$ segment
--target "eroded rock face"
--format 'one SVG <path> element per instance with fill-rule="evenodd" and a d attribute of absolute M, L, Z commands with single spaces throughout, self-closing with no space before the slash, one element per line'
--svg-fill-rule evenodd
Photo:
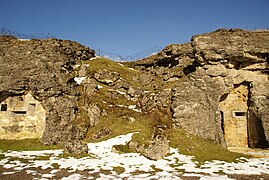
<path fill-rule="evenodd" d="M 171 123 L 173 127 L 180 127 L 189 133 L 217 142 L 224 147 L 226 147 L 223 128 L 223 113 L 219 103 L 224 102 L 229 94 L 241 85 L 246 86 L 248 97 L 245 103 L 249 110 L 240 114 L 248 114 L 249 124 L 253 124 L 252 128 L 253 132 L 249 140 L 249 145 L 255 147 L 262 144 L 268 145 L 269 137 L 269 116 L 268 112 L 269 104 L 268 68 L 269 50 L 269 31 L 246 31 L 233 29 L 231 30 L 220 30 L 210 33 L 194 36 L 190 43 L 170 45 L 157 54 L 133 63 L 131 67 L 135 68 L 137 73 L 133 78 L 124 79 L 121 71 L 108 70 L 104 68 L 88 72 L 87 64 L 80 63 L 94 57 L 94 51 L 75 42 L 54 39 L 23 41 L 13 37 L 0 37 L 0 103 L 12 96 L 20 96 L 29 93 L 40 102 L 46 111 L 46 126 L 42 139 L 43 144 L 52 144 L 68 142 L 66 149 L 71 152 L 86 152 L 86 146 L 76 141 L 84 138 L 89 128 L 97 124 L 104 110 L 99 107 L 116 107 L 127 108 L 146 115 L 153 111 L 158 111 L 160 115 L 160 120 L 165 116 L 169 117 L 172 113 Z M 154 136 L 146 150 L 138 144 L 132 144 L 138 152 L 145 152 L 145 156 L 154 159 L 159 159 L 169 152 L 169 142 L 166 136 Z M 102 92 L 101 99 L 91 99 L 103 86 L 110 88 Z M 77 84 L 74 77 L 82 81 Z M 96 100 L 103 105 L 98 107 Z M 105 97 L 112 101 L 107 103 Z M 256 133 L 261 130 L 262 134 Z M 124 105 L 115 103 L 125 103 Z"/>
<path fill-rule="evenodd" d="M 256 124 L 260 124 L 259 128 L 252 131 L 259 131 L 259 129 L 264 132 L 265 145 L 269 140 L 268 110 L 269 98 L 268 88 L 269 40 L 269 31 L 246 31 L 238 29 L 232 29 L 228 30 L 223 29 L 210 33 L 194 36 L 193 35 L 191 43 L 179 45 L 169 45 L 162 51 L 154 55 L 139 61 L 136 64 L 137 68 L 155 75 L 163 77 L 163 81 L 173 82 L 172 93 L 172 103 L 171 107 L 173 114 L 173 120 L 174 126 L 181 127 L 190 133 L 206 139 L 210 139 L 220 143 L 224 148 L 226 145 L 223 134 L 223 120 L 219 106 L 220 101 L 223 101 L 231 91 L 241 84 L 248 84 L 249 90 L 248 108 L 248 118 L 250 122 L 254 121 Z"/>
<path fill-rule="evenodd" d="M 107 84 L 110 84 L 120 79 L 120 74 L 116 72 L 112 72 L 108 70 L 104 69 L 102 70 L 101 70 L 94 74 L 94 78 L 99 82 Z"/>
<path fill-rule="evenodd" d="M 0 95 L 0 101 L 2 101 L 9 97 L 22 95 L 29 93 L 37 100 L 40 102 L 46 111 L 46 126 L 43 134 L 42 141 L 45 144 L 54 144 L 61 143 L 72 140 L 79 140 L 84 136 L 78 126 L 72 122 L 76 119 L 76 114 L 78 110 L 78 101 L 80 94 L 76 89 L 76 84 L 70 81 L 75 75 L 74 66 L 78 65 L 80 60 L 86 60 L 95 56 L 94 51 L 75 42 L 64 40 L 53 39 L 37 40 L 21 40 L 14 37 L 1 36 L 0 39 Z"/>
<path fill-rule="evenodd" d="M 80 141 L 73 141 L 75 140 L 66 142 L 64 146 L 65 150 L 67 153 L 78 154 L 88 153 L 88 148 L 87 143 Z"/>
<path fill-rule="evenodd" d="M 143 151 L 145 152 L 141 153 L 148 158 L 153 160 L 157 160 L 161 159 L 167 155 L 170 151 L 169 140 L 167 139 L 166 130 L 167 129 L 166 126 L 163 126 L 159 125 L 154 128 L 154 133 L 153 131 L 152 139 L 149 144 L 149 147 Z"/>
<path fill-rule="evenodd" d="M 226 88 L 224 81 L 220 78 L 215 78 L 213 79 L 208 76 L 202 68 L 193 74 L 192 78 L 186 80 L 175 86 L 173 90 L 172 102 L 173 120 L 175 126 L 181 127 L 188 132 L 195 135 L 200 136 L 206 139 L 214 140 L 225 146 L 223 135 L 220 128 L 221 121 L 219 112 L 217 114 L 219 100 Z"/>

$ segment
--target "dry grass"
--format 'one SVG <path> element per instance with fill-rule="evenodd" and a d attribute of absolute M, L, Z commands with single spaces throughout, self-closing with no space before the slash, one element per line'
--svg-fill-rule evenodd
<path fill-rule="evenodd" d="M 236 158 L 244 157 L 248 158 L 250 157 L 242 154 L 231 152 L 222 148 L 220 145 L 214 142 L 208 141 L 196 136 L 191 135 L 187 133 L 182 129 L 176 128 L 178 129 L 171 129 L 169 133 L 170 145 L 175 148 L 178 148 L 181 154 L 196 156 L 195 157 L 195 159 L 201 163 L 203 163 L 206 161 L 216 160 L 220 160 L 228 162 L 234 162 L 238 159 Z"/>

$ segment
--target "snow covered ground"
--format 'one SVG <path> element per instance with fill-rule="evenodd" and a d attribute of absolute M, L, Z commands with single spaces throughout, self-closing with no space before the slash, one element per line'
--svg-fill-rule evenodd
<path fill-rule="evenodd" d="M 90 143 L 88 144 L 90 156 L 81 158 L 67 157 L 68 158 L 62 156 L 63 150 L 26 151 L 12 151 L 0 153 L 5 156 L 0 162 L 0 166 L 5 171 L 1 174 L 6 176 L 18 173 L 22 171 L 40 179 L 55 179 L 57 174 L 61 171 L 66 171 L 68 175 L 60 178 L 67 180 L 72 179 L 157 179 L 180 179 L 183 177 L 196 177 L 202 179 L 230 179 L 227 175 L 232 174 L 257 175 L 265 174 L 269 174 L 269 158 L 259 158 L 247 159 L 243 158 L 239 159 L 237 163 L 229 163 L 215 160 L 198 166 L 198 162 L 193 162 L 193 157 L 180 154 L 177 149 L 171 148 L 170 151 L 170 155 L 164 159 L 156 161 L 150 160 L 139 154 L 135 153 L 120 154 L 112 152 L 112 145 L 124 144 L 131 140 L 131 136 L 135 133 L 131 133 L 126 135 L 122 135 L 99 143 Z"/>

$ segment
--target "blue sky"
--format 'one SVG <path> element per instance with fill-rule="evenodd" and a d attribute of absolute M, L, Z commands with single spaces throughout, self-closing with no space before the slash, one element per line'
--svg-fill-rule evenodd
<path fill-rule="evenodd" d="M 203 33 L 215 30 L 219 28 L 241 28 L 246 29 L 269 28 L 269 0 L 71 0 L 1 0 L 0 23 L 0 27 L 6 27 L 19 32 L 27 34 L 44 33 L 50 33 L 58 38 L 74 40 L 79 42 L 94 49 L 120 54 L 124 56 L 130 55 L 159 46 L 163 47 L 172 43 L 181 43 L 190 41 L 192 35 Z"/>

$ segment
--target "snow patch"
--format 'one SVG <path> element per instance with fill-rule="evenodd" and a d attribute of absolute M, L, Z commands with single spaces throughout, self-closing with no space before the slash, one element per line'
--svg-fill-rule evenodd
<path fill-rule="evenodd" d="M 103 88 L 103 86 L 99 85 L 98 84 L 96 88 L 98 89 L 98 90 Z"/>
<path fill-rule="evenodd" d="M 125 95 L 126 93 L 127 92 L 123 92 L 121 91 L 117 90 L 115 91 L 122 95 Z"/>
<path fill-rule="evenodd" d="M 77 64 L 73 66 L 73 69 L 76 69 L 80 67 L 82 65 L 79 64 Z"/>
<path fill-rule="evenodd" d="M 67 177 L 63 177 L 62 180 L 78 180 L 82 179 L 82 175 L 78 174 L 73 174 Z"/>
<path fill-rule="evenodd" d="M 20 38 L 17 40 L 24 41 L 30 41 L 30 39 L 20 39 Z"/>
<path fill-rule="evenodd" d="M 96 56 L 91 58 L 88 60 L 93 60 L 101 58 L 100 56 Z"/>
<path fill-rule="evenodd" d="M 269 174 L 269 158 L 257 158 L 249 159 L 241 158 L 235 163 L 230 163 L 216 160 L 207 162 L 200 166 L 198 166 L 198 162 L 193 161 L 194 156 L 188 156 L 180 154 L 178 150 L 174 148 L 170 148 L 170 154 L 163 159 L 155 161 L 146 158 L 138 153 L 119 154 L 112 151 L 113 146 L 116 145 L 125 144 L 130 141 L 135 133 L 128 133 L 130 134 L 123 135 L 104 141 L 96 143 L 88 143 L 89 152 L 92 156 L 88 157 L 78 158 L 71 157 L 63 158 L 59 155 L 63 153 L 63 150 L 28 151 L 18 151 L 0 152 L 6 157 L 0 161 L 0 165 L 7 171 L 2 174 L 9 174 L 13 173 L 13 168 L 15 173 L 21 170 L 26 170 L 26 173 L 34 175 L 36 174 L 41 175 L 42 178 L 52 178 L 56 173 L 62 169 L 64 169 L 73 174 L 65 178 L 61 178 L 66 180 L 73 179 L 81 179 L 85 178 L 84 176 L 76 173 L 77 170 L 82 171 L 87 170 L 89 175 L 98 173 L 101 179 L 173 179 L 180 179 L 180 176 L 191 177 L 195 176 L 201 179 L 222 179 L 224 180 L 229 179 L 227 174 L 242 174 L 247 175 L 254 174 L 258 175 L 263 174 Z M 121 167 L 125 169 L 124 173 L 118 174 L 113 171 L 113 167 Z M 40 170 L 33 171 L 32 168 L 51 169 L 45 173 L 37 172 Z M 38 160 L 38 157 L 46 156 L 50 155 L 50 160 Z M 110 171 L 109 174 L 102 174 L 101 169 Z M 29 159 L 27 163 L 23 163 L 18 159 Z M 158 172 L 154 172 L 153 166 L 163 171 Z M 129 109 L 135 109 L 136 105 L 129 105 Z M 53 164 L 58 164 L 59 168 L 55 169 Z M 140 173 L 136 175 L 133 173 L 140 171 Z"/>
<path fill-rule="evenodd" d="M 141 112 L 139 113 L 143 112 L 139 109 L 136 109 L 136 105 L 130 105 L 129 104 L 128 109 L 134 110 L 132 111 Z"/>
<path fill-rule="evenodd" d="M 88 77 L 74 77 L 75 82 L 80 85 L 83 81 L 84 80 Z"/>

